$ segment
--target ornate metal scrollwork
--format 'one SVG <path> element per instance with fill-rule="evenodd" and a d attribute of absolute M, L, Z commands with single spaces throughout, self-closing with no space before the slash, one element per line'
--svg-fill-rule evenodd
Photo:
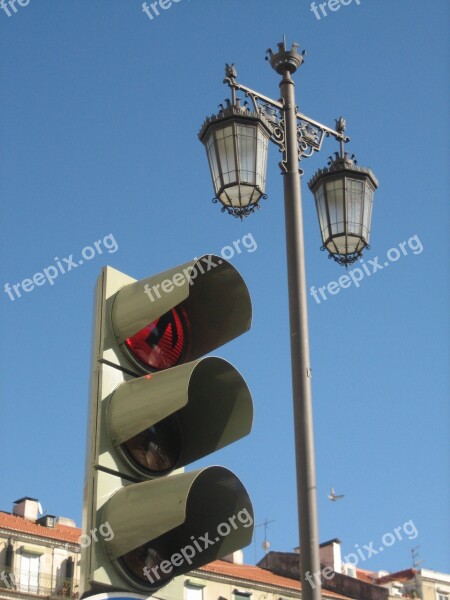
<path fill-rule="evenodd" d="M 298 119 L 297 134 L 299 153 L 300 158 L 307 158 L 313 155 L 314 152 L 320 151 L 325 135 L 324 131 L 317 127 L 315 127 L 308 123 Z"/>
<path fill-rule="evenodd" d="M 265 194 L 263 194 L 256 203 L 246 206 L 242 207 L 238 207 L 223 205 L 220 212 L 226 212 L 231 215 L 242 220 L 243 218 L 252 214 L 255 210 L 259 210 L 261 207 L 259 203 L 261 199 L 265 200 L 269 197 Z M 216 196 L 212 200 L 213 203 L 221 202 Z"/>
<path fill-rule="evenodd" d="M 341 266 L 349 267 L 347 266 L 353 264 L 362 257 L 362 250 L 357 251 L 351 254 L 346 255 L 346 254 L 333 253 L 325 246 L 321 246 L 320 251 L 328 251 L 328 259 L 332 259 L 336 262 Z M 370 246 L 368 244 L 363 250 L 370 250 Z"/>
<path fill-rule="evenodd" d="M 228 84 L 232 91 L 232 103 L 236 103 L 236 92 L 241 91 L 252 103 L 254 112 L 260 114 L 269 123 L 271 130 L 271 140 L 278 146 L 283 158 L 279 164 L 283 174 L 287 171 L 287 162 L 285 138 L 285 125 L 282 101 L 275 101 L 237 82 L 237 71 L 234 63 L 230 65 L 226 63 L 224 83 Z M 316 152 L 321 150 L 324 138 L 331 135 L 342 143 L 350 141 L 344 134 L 346 123 L 342 116 L 336 122 L 336 131 L 310 119 L 304 115 L 297 113 L 297 134 L 299 157 L 299 162 L 304 158 L 309 158 Z M 299 168 L 300 175 L 304 172 Z"/>

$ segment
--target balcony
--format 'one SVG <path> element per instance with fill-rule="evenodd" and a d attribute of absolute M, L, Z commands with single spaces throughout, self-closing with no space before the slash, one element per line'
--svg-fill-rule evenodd
<path fill-rule="evenodd" d="M 11 569 L 4 566 L 0 568 L 0 597 L 6 598 L 29 596 L 35 597 L 78 599 L 79 595 L 79 582 L 75 579 L 62 578 L 59 573 L 55 575 L 50 573 L 33 573 L 21 571 L 20 569 Z"/>

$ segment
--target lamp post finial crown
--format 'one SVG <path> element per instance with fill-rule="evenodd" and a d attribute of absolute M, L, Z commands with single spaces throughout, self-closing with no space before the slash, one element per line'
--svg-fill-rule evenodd
<path fill-rule="evenodd" d="M 270 61 L 272 67 L 278 74 L 282 75 L 288 72 L 292 74 L 300 67 L 304 60 L 306 53 L 305 49 L 301 54 L 298 51 L 299 44 L 294 42 L 292 45 L 291 50 L 288 50 L 286 46 L 286 37 L 283 35 L 283 40 L 277 44 L 278 48 L 278 52 L 274 53 L 271 49 L 268 49 L 266 55 L 266 60 Z"/>

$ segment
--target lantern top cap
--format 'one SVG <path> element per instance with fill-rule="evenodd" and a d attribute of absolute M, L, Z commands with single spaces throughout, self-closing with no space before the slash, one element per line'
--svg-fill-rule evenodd
<path fill-rule="evenodd" d="M 312 190 L 320 180 L 324 177 L 342 172 L 355 175 L 360 178 L 365 177 L 371 180 L 372 184 L 376 190 L 380 184 L 371 169 L 360 166 L 358 166 L 354 155 L 349 156 L 348 152 L 342 155 L 336 152 L 334 157 L 329 158 L 328 166 L 317 171 L 308 183 L 309 188 Z"/>
<path fill-rule="evenodd" d="M 242 105 L 240 98 L 237 98 L 234 104 L 228 99 L 225 100 L 225 107 L 223 104 L 219 105 L 220 109 L 219 113 L 205 119 L 198 134 L 199 139 L 203 142 L 210 127 L 214 125 L 218 124 L 227 120 L 248 120 L 257 121 L 266 129 L 268 134 L 271 135 L 272 131 L 269 121 L 262 112 L 252 112 L 246 105 Z"/>
<path fill-rule="evenodd" d="M 287 50 L 286 45 L 286 38 L 284 35 L 282 42 L 278 43 L 278 52 L 274 53 L 271 49 L 267 50 L 266 60 L 269 60 L 272 67 L 278 74 L 282 75 L 288 72 L 292 74 L 302 65 L 306 53 L 305 49 L 300 55 L 298 51 L 299 44 L 293 42 L 291 50 Z"/>

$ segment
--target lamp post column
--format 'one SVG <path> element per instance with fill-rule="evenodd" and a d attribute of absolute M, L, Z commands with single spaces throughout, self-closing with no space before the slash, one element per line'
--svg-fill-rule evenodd
<path fill-rule="evenodd" d="M 297 68 L 289 59 L 284 66 L 278 62 L 275 69 L 283 76 L 280 86 L 283 103 L 284 130 L 285 134 L 284 187 L 285 220 L 289 301 L 291 358 L 293 395 L 297 490 L 300 534 L 302 596 L 303 600 L 321 600 L 318 524 L 314 448 L 309 346 L 303 224 L 299 167 L 299 156 L 296 109 L 294 85 L 291 75 Z M 309 572 L 310 576 L 308 581 L 305 576 Z"/>

